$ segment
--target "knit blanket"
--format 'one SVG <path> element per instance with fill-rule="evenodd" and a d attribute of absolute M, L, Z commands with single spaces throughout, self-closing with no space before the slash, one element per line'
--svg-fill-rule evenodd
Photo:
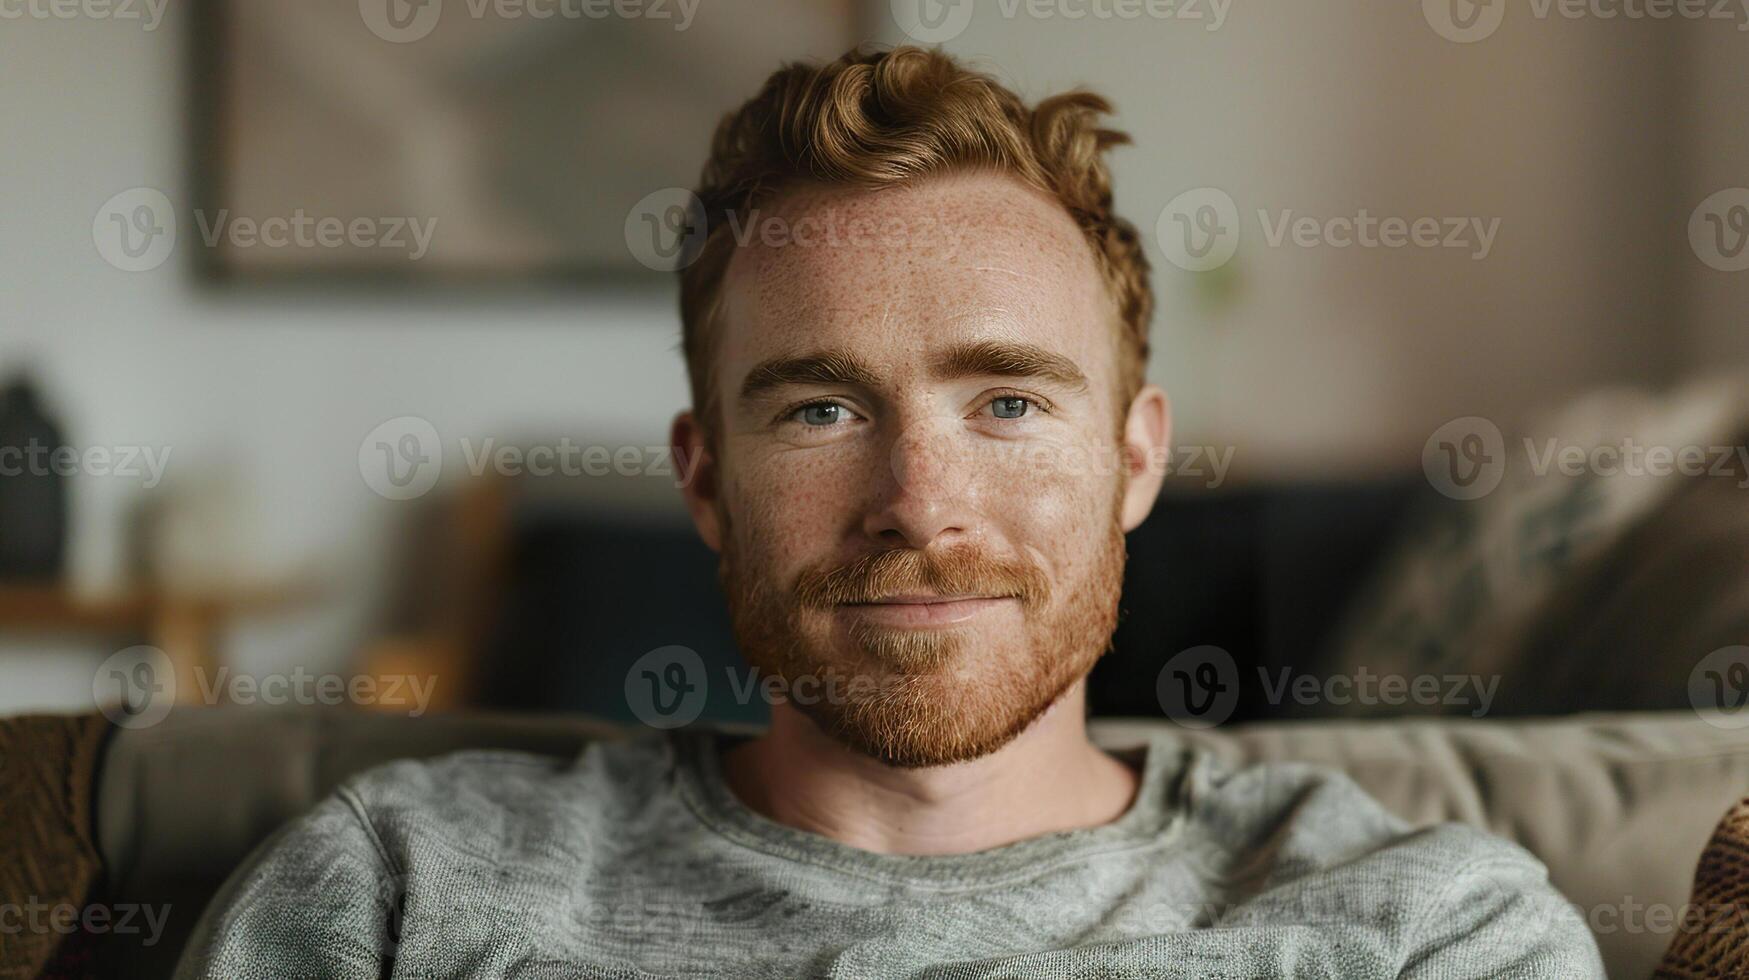
<path fill-rule="evenodd" d="M 1722 819 L 1703 851 L 1697 866 L 1689 911 L 1655 975 L 1655 980 L 1714 980 L 1749 977 L 1749 797 L 1736 804 Z"/>
<path fill-rule="evenodd" d="M 110 724 L 103 716 L 95 715 L 0 718 L 0 888 L 0 900 L 36 912 L 15 923 L 20 928 L 0 941 L 0 980 L 31 980 L 38 977 L 75 977 L 92 975 L 95 943 L 91 936 L 68 929 L 52 915 L 54 910 L 84 910 L 102 869 L 94 838 L 92 798 L 97 769 Z"/>

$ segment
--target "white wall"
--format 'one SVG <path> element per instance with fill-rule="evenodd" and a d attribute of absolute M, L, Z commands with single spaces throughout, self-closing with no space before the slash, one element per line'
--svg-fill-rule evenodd
<path fill-rule="evenodd" d="M 33 363 L 75 443 L 170 447 L 170 482 L 226 470 L 247 496 L 234 547 L 248 568 L 266 579 L 314 572 L 329 595 L 318 612 L 239 630 L 231 651 L 241 665 L 333 669 L 351 653 L 375 607 L 380 555 L 398 506 L 370 492 L 358 473 L 357 451 L 367 431 L 388 418 L 410 414 L 430 419 L 445 438 L 569 434 L 578 440 L 639 445 L 664 442 L 668 418 L 687 399 L 670 294 L 439 297 L 410 303 L 366 294 L 241 296 L 198 291 L 179 257 L 156 271 L 130 275 L 105 264 L 92 245 L 91 221 L 112 193 L 138 186 L 162 187 L 176 199 L 182 185 L 181 7 L 154 34 L 114 21 L 0 21 L 0 128 L 6 148 L 0 154 L 0 368 Z M 126 515 L 140 495 L 139 480 L 80 477 L 74 482 L 73 561 L 77 583 L 89 592 L 110 588 L 121 573 Z"/>
<path fill-rule="evenodd" d="M 1680 104 L 1676 116 L 1680 130 L 1676 159 L 1680 172 L 1680 219 L 1671 233 L 1681 242 L 1690 209 L 1717 192 L 1729 188 L 1749 188 L 1749 31 L 1737 31 L 1715 23 L 1698 22 L 1685 25 L 1678 71 Z M 1683 262 L 1679 281 L 1685 358 L 1693 364 L 1749 363 L 1749 272 L 1722 272 L 1698 262 Z M 1675 249 L 1686 258 L 1680 243 Z"/>
<path fill-rule="evenodd" d="M 1160 210 L 1178 192 L 1208 184 L 1230 193 L 1244 218 L 1237 300 L 1213 311 L 1199 304 L 1184 273 L 1156 258 L 1160 307 L 1156 375 L 1175 397 L 1181 426 L 1195 439 L 1238 446 L 1238 468 L 1247 472 L 1343 475 L 1415 466 L 1427 434 L 1452 417 L 1475 414 L 1506 421 L 1602 380 L 1660 381 L 1671 375 L 1664 229 L 1669 222 L 1669 32 L 1661 25 L 1530 19 L 1521 4 L 1493 36 L 1472 45 L 1451 44 L 1429 28 L 1420 3 L 1235 3 L 1217 32 L 1196 21 L 1048 20 L 1003 17 L 1001 4 L 980 4 L 970 27 L 949 47 L 1003 67 L 1034 96 L 1082 82 L 1111 96 L 1138 145 L 1116 155 L 1119 204 L 1150 234 Z M 1269 248 L 1257 224 L 1258 207 L 1323 217 L 1355 214 L 1500 218 L 1497 245 L 1482 263 L 1451 252 Z"/>

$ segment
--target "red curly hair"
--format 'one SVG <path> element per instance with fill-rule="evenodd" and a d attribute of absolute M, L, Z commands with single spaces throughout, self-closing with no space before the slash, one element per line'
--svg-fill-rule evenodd
<path fill-rule="evenodd" d="M 724 118 L 716 130 L 697 193 L 708 232 L 694 260 L 680 269 L 683 343 L 696 415 L 710 431 L 717 407 L 711 368 L 713 321 L 718 316 L 722 282 L 736 244 L 729 228 L 746 225 L 750 214 L 786 187 L 805 182 L 880 189 L 955 171 L 988 171 L 1010 175 L 1058 200 L 1085 234 L 1120 318 L 1120 386 L 1125 404 L 1143 386 L 1153 302 L 1148 265 L 1135 227 L 1115 214 L 1105 150 L 1129 142 L 1128 135 L 1096 125 L 1113 107 L 1097 93 L 1073 91 L 1049 97 L 1030 108 L 1012 91 L 939 51 L 906 46 L 886 51 L 858 48 L 825 65 L 788 64 L 772 75 L 757 96 Z"/>

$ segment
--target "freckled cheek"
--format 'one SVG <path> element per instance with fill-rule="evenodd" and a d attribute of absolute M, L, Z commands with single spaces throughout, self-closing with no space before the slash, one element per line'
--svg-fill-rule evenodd
<path fill-rule="evenodd" d="M 738 540 L 749 555 L 758 555 L 776 567 L 813 565 L 833 554 L 848 530 L 859 526 L 870 484 L 870 453 L 852 444 L 772 451 L 747 460 L 731 473 L 726 500 Z"/>
<path fill-rule="evenodd" d="M 1058 444 L 1035 443 L 1015 452 L 980 452 L 968 490 L 980 510 L 1014 548 L 1035 557 L 1043 557 L 1052 575 L 1075 575 L 1083 560 L 1104 538 L 1113 514 L 1117 477 L 1084 444 L 1065 441 Z"/>

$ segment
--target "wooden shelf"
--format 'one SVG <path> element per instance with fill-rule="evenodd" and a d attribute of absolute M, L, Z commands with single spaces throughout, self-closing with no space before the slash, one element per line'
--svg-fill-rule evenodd
<path fill-rule="evenodd" d="M 236 617 L 285 609 L 312 597 L 314 589 L 281 587 L 206 593 L 140 589 L 104 597 L 79 596 L 59 584 L 0 583 L 0 632 L 105 638 L 120 645 L 146 644 L 162 649 L 176 667 L 178 700 L 192 699 L 201 688 L 199 680 L 224 664 L 220 637 L 223 627 Z"/>

